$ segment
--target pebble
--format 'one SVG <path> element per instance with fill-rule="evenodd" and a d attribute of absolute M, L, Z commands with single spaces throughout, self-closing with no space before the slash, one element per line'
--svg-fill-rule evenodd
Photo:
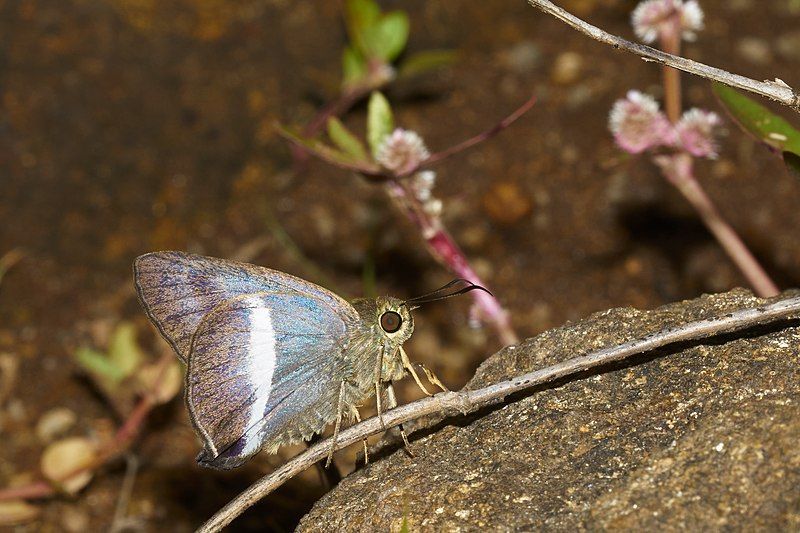
<path fill-rule="evenodd" d="M 40 417 L 36 427 L 36 434 L 41 441 L 47 443 L 63 435 L 73 427 L 77 421 L 77 415 L 69 409 L 64 407 L 57 407 L 46 412 Z"/>
<path fill-rule="evenodd" d="M 511 70 L 518 73 L 525 73 L 533 70 L 540 64 L 542 55 L 541 50 L 533 41 L 522 41 L 507 50 L 503 55 L 502 60 L 505 65 Z"/>
<path fill-rule="evenodd" d="M 764 40 L 752 37 L 744 37 L 738 41 L 736 48 L 739 55 L 743 58 L 755 64 L 766 64 L 771 61 L 772 55 L 768 43 Z"/>
<path fill-rule="evenodd" d="M 530 214 L 532 207 L 531 201 L 527 194 L 513 181 L 502 181 L 494 184 L 490 189 L 483 197 L 483 205 L 485 210 L 493 220 L 500 223 L 509 225 L 517 223 Z"/>
<path fill-rule="evenodd" d="M 88 531 L 90 522 L 90 518 L 87 512 L 79 508 L 72 506 L 68 506 L 63 509 L 61 513 L 61 524 L 66 532 L 67 531 L 73 533 Z"/>
<path fill-rule="evenodd" d="M 553 82 L 564 85 L 570 84 L 576 82 L 580 77 L 583 66 L 583 59 L 578 53 L 572 52 L 563 52 L 555 60 L 551 73 L 551 78 Z"/>
<path fill-rule="evenodd" d="M 783 34 L 775 41 L 775 47 L 779 54 L 780 54 L 789 60 L 796 61 L 800 61 L 800 31 L 795 31 Z"/>

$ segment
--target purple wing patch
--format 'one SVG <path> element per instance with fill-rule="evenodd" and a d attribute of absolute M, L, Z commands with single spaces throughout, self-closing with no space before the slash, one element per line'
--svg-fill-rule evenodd
<path fill-rule="evenodd" d="M 220 468 L 233 468 L 244 462 L 270 442 L 291 440 L 301 418 L 314 413 L 314 432 L 323 429 L 331 415 L 335 416 L 338 386 L 343 374 L 341 353 L 347 337 L 347 324 L 352 308 L 335 308 L 312 295 L 283 292 L 265 292 L 235 298 L 220 305 L 203 319 L 192 341 L 187 376 L 187 403 L 195 426 L 205 442 L 205 449 L 200 459 L 202 463 Z"/>
<path fill-rule="evenodd" d="M 191 338 L 204 316 L 225 301 L 244 295 L 268 291 L 294 292 L 311 294 L 335 307 L 349 304 L 334 294 L 314 284 L 278 271 L 249 264 L 173 251 L 149 253 L 138 257 L 134 264 L 134 278 L 138 296 L 150 319 L 184 362 L 188 359 Z"/>

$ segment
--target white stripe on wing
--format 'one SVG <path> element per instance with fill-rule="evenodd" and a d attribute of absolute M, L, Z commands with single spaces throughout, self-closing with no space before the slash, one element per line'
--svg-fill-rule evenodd
<path fill-rule="evenodd" d="M 257 305 L 249 309 L 249 339 L 247 348 L 248 353 L 246 362 L 250 384 L 255 396 L 255 401 L 250 405 L 249 418 L 244 434 L 262 419 L 270 396 L 277 355 L 276 350 L 276 339 L 269 308 L 263 307 L 263 302 L 257 298 L 253 300 Z M 256 452 L 261 445 L 260 438 L 251 438 L 246 444 L 242 454 L 249 455 Z"/>

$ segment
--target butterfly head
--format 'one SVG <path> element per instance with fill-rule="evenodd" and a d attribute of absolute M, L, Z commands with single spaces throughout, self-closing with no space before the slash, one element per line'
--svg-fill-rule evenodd
<path fill-rule="evenodd" d="M 365 325 L 372 331 L 374 336 L 387 341 L 391 345 L 399 346 L 409 339 L 414 329 L 413 319 L 409 307 L 401 300 L 391 297 L 379 297 L 372 299 L 363 299 L 354 301 L 353 304 Z"/>

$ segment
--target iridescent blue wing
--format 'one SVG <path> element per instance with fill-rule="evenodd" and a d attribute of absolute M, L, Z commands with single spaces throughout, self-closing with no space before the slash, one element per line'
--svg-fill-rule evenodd
<path fill-rule="evenodd" d="M 187 403 L 194 423 L 206 446 L 198 459 L 201 463 L 219 468 L 237 467 L 264 447 L 272 453 L 282 444 L 301 440 L 322 429 L 336 417 L 339 388 L 345 373 L 342 356 L 348 334 L 348 322 L 356 319 L 356 311 L 344 301 L 335 303 L 312 294 L 288 292 L 262 292 L 227 300 L 205 315 L 192 339 L 187 378 Z"/>
<path fill-rule="evenodd" d="M 311 294 L 335 307 L 342 304 L 350 306 L 336 295 L 314 284 L 278 271 L 249 264 L 173 251 L 149 253 L 136 258 L 134 265 L 134 278 L 138 296 L 148 316 L 183 361 L 187 360 L 191 338 L 204 316 L 223 302 L 244 295 L 267 291 L 296 292 Z"/>

